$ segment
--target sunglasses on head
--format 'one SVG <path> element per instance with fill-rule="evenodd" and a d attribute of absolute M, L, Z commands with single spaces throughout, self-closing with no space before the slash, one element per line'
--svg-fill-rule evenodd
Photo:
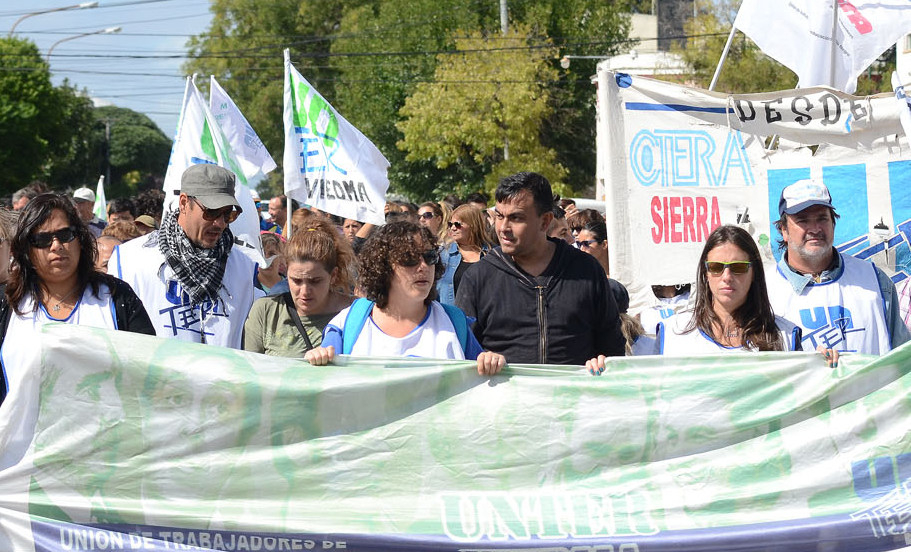
<path fill-rule="evenodd" d="M 717 276 L 722 274 L 726 268 L 730 269 L 733 274 L 742 275 L 748 272 L 752 263 L 751 261 L 718 262 L 706 262 L 705 266 L 709 274 Z"/>
<path fill-rule="evenodd" d="M 448 228 L 454 228 L 457 230 L 461 230 L 465 225 L 462 223 L 458 221 L 452 221 L 448 222 Z"/>
<path fill-rule="evenodd" d="M 43 249 L 49 248 L 52 245 L 54 238 L 62 244 L 71 242 L 77 237 L 75 227 L 67 227 L 54 232 L 39 232 L 30 235 L 28 239 L 32 247 Z"/>
<path fill-rule="evenodd" d="M 418 265 L 423 260 L 428 266 L 432 266 L 438 263 L 440 258 L 438 250 L 434 249 L 423 252 L 417 257 L 411 257 L 401 261 L 399 264 L 404 267 L 413 267 Z"/>
<path fill-rule="evenodd" d="M 202 211 L 202 215 L 205 221 L 211 222 L 223 217 L 226 222 L 230 224 L 238 218 L 240 212 L 233 207 L 235 206 L 228 206 L 218 209 L 210 209 L 201 204 L 195 197 L 190 196 L 189 199 L 193 201 Z"/>
<path fill-rule="evenodd" d="M 432 212 L 423 212 L 425 213 L 420 213 L 419 212 L 418 217 L 425 220 L 429 220 L 435 217 L 436 215 Z"/>

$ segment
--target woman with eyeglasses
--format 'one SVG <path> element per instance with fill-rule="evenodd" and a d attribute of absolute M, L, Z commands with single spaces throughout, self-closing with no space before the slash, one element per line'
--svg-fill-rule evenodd
<path fill-rule="evenodd" d="M 658 345 L 660 354 L 676 356 L 747 351 L 802 351 L 800 328 L 773 313 L 767 294 L 763 266 L 758 248 L 749 233 L 738 226 L 725 225 L 717 228 L 707 238 L 698 264 L 694 308 L 683 312 L 658 325 Z M 830 367 L 837 367 L 838 353 L 831 349 L 819 348 L 820 352 Z M 605 366 L 593 358 L 586 366 L 594 374 L 600 374 Z"/>
<path fill-rule="evenodd" d="M 441 258 L 443 273 L 437 284 L 437 288 L 440 302 L 451 305 L 455 303 L 455 298 L 461 278 L 465 271 L 478 261 L 494 246 L 490 237 L 486 221 L 486 212 L 470 204 L 465 204 L 456 208 L 451 215 L 448 225 L 448 234 L 451 240 L 450 244 L 442 249 Z"/>
<path fill-rule="evenodd" d="M 58 322 L 154 335 L 155 331 L 143 305 L 128 284 L 114 277 L 94 271 L 96 252 L 95 240 L 68 198 L 57 194 L 42 194 L 31 200 L 21 212 L 11 244 L 11 262 L 9 278 L 0 298 L 0 354 L 4 367 L 3 371 L 9 379 L 4 386 L 0 381 L 0 402 L 8 389 L 15 389 L 23 375 L 16 371 L 25 348 L 36 343 L 36 333 L 43 324 Z"/>
<path fill-rule="evenodd" d="M 338 232 L 330 221 L 320 216 L 315 216 L 295 228 L 295 232 L 284 248 L 284 254 L 287 261 L 287 292 L 255 300 L 244 326 L 243 350 L 284 357 L 303 358 L 306 352 L 320 345 L 322 341 L 322 334 L 328 322 L 352 303 L 354 253 L 346 239 Z"/>
<path fill-rule="evenodd" d="M 443 274 L 436 239 L 428 229 L 407 221 L 397 221 L 379 228 L 368 239 L 359 257 L 358 291 L 365 296 L 340 313 L 327 325 L 321 346 L 308 352 L 304 358 L 314 365 L 324 365 L 331 361 L 337 352 L 359 356 L 411 356 L 446 359 L 476 359 L 479 374 L 496 374 L 505 364 L 505 358 L 497 353 L 484 352 L 469 327 L 469 319 L 457 308 L 434 301 L 435 282 Z"/>

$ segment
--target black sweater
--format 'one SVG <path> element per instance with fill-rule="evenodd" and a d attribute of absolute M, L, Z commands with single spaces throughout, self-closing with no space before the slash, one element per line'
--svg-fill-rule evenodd
<path fill-rule="evenodd" d="M 618 308 L 603 270 L 595 258 L 568 245 L 562 240 L 549 239 L 556 247 L 553 258 L 543 273 L 535 279 L 520 268 L 497 247 L 463 275 L 455 302 L 468 316 L 478 319 L 472 329 L 484 349 L 503 354 L 508 363 L 581 365 L 597 355 L 620 356 L 624 355 L 624 339 L 621 332 Z"/>

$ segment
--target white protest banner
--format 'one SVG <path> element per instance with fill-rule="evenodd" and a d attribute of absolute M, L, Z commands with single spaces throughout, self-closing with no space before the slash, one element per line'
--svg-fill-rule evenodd
<path fill-rule="evenodd" d="M 633 311 L 656 304 L 650 285 L 694 282 L 697 261 L 706 237 L 717 225 L 738 223 L 738 214 L 749 213 L 748 228 L 769 264 L 778 257 L 778 233 L 772 224 L 778 217 L 778 201 L 782 188 L 798 180 L 815 176 L 828 186 L 840 217 L 835 229 L 835 246 L 842 252 L 876 261 L 896 282 L 906 278 L 911 267 L 911 186 L 911 151 L 902 136 L 899 104 L 890 93 L 864 99 L 822 88 L 730 96 L 644 78 L 598 70 L 598 199 L 606 201 L 611 275 L 629 288 Z M 779 136 L 779 148 L 766 149 L 767 138 Z"/>
<path fill-rule="evenodd" d="M 275 169 L 276 164 L 252 127 L 237 106 L 216 80 L 214 76 L 210 76 L 210 85 L 209 108 L 224 133 L 232 150 L 236 156 L 246 178 L 250 179 L 259 173 L 266 174 Z"/>
<path fill-rule="evenodd" d="M 688 357 L 612 357 L 605 377 L 591 377 L 582 367 L 509 365 L 496 377 L 479 377 L 473 362 L 417 358 L 338 357 L 333 366 L 310 366 L 300 360 L 69 324 L 45 325 L 18 367 L 24 374 L 0 408 L 0 444 L 21 433 L 17 452 L 0 461 L 0 550 L 22 552 L 141 550 L 412 552 L 807 551 L 886 551 L 904 545 L 911 474 L 911 345 L 881 357 L 847 354 L 830 370 L 817 353 L 745 353 Z"/>
<path fill-rule="evenodd" d="M 235 196 L 242 209 L 242 213 L 230 226 L 238 247 L 254 261 L 260 264 L 264 263 L 259 235 L 259 217 L 242 169 L 223 132 L 207 106 L 192 77 L 188 77 L 176 140 L 173 146 L 163 186 L 165 193 L 165 212 L 175 208 L 179 195 L 181 174 L 191 165 L 202 163 L 215 164 L 232 171 L 236 175 Z"/>
<path fill-rule="evenodd" d="M 289 51 L 285 49 L 284 105 L 285 144 L 284 157 L 284 188 L 286 196 L 339 216 L 380 225 L 384 223 L 385 194 L 388 188 L 388 162 L 372 142 L 338 113 L 303 77 L 291 64 Z"/>
<path fill-rule="evenodd" d="M 96 199 L 93 208 L 93 213 L 99 220 L 107 221 L 106 200 L 104 185 L 104 177 L 102 174 L 99 178 L 96 188 Z"/>
<path fill-rule="evenodd" d="M 744 0 L 733 25 L 752 39 L 763 52 L 793 70 L 799 77 L 798 87 L 827 86 L 849 93 L 855 92 L 857 77 L 888 48 L 911 30 L 911 4 L 906 0 L 886 0 L 874 3 L 854 4 L 847 0 Z"/>

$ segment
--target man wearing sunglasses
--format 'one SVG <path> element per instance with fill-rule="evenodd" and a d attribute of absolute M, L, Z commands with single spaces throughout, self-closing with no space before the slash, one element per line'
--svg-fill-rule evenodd
<path fill-rule="evenodd" d="M 835 224 L 837 217 L 828 188 L 821 183 L 806 178 L 788 186 L 782 192 L 779 203 L 779 219 L 776 226 L 782 237 L 778 246 L 783 252 L 776 271 L 767 278 L 768 293 L 774 312 L 802 328 L 802 350 L 814 350 L 820 345 L 837 350 L 873 354 L 883 354 L 909 340 L 911 336 L 901 319 L 896 290 L 890 278 L 871 262 L 840 253 L 833 247 Z"/>
<path fill-rule="evenodd" d="M 159 230 L 116 247 L 109 262 L 109 273 L 130 283 L 144 303 L 159 337 L 171 337 L 187 341 L 209 343 L 241 349 L 243 325 L 254 299 L 264 295 L 253 287 L 256 266 L 248 257 L 234 247 L 234 237 L 228 225 L 243 211 L 235 197 L 235 177 L 233 173 L 217 165 L 200 164 L 189 167 L 182 175 L 178 209 L 164 214 Z"/>

